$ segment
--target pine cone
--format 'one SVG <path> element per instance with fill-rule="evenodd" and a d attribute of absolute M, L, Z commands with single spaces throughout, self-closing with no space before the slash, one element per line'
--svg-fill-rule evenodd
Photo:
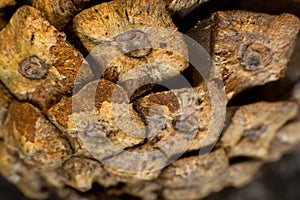
<path fill-rule="evenodd" d="M 253 179 L 264 163 L 279 160 L 283 154 L 291 150 L 300 140 L 299 130 L 300 123 L 298 110 L 300 101 L 299 88 L 299 45 L 294 49 L 300 25 L 299 19 L 291 14 L 272 15 L 246 11 L 218 11 L 194 24 L 185 34 L 179 32 L 176 22 L 184 21 L 185 17 L 201 7 L 207 1 L 117 0 L 106 2 L 87 0 L 44 1 L 32 0 L 26 1 L 29 5 L 17 4 L 12 0 L 0 2 L 0 174 L 14 184 L 29 198 L 45 199 L 54 191 L 64 199 L 134 198 L 141 199 L 198 199 L 229 186 L 241 187 Z M 8 22 L 5 10 L 8 5 L 15 11 Z"/>

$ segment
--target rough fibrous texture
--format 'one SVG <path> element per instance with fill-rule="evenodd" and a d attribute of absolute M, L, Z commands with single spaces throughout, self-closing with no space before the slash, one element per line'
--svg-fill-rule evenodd
<path fill-rule="evenodd" d="M 0 47 L 0 51 L 2 55 L 0 58 L 0 76 L 1 80 L 11 92 L 19 99 L 29 101 L 40 106 L 42 108 L 48 108 L 54 103 L 58 101 L 63 95 L 70 94 L 76 77 L 84 59 L 80 52 L 67 42 L 64 34 L 57 31 L 55 27 L 51 26 L 49 22 L 43 18 L 40 12 L 33 8 L 28 6 L 23 6 L 14 14 L 9 23 L 0 33 L 0 40 L 6 42 L 1 42 Z M 92 78 L 91 70 L 86 65 L 85 70 L 81 70 L 81 77 L 75 81 L 83 82 Z M 47 71 L 45 72 L 46 67 Z"/>
<path fill-rule="evenodd" d="M 87 4 L 91 2 L 99 3 L 103 2 L 100 0 L 29 0 L 30 4 L 34 7 L 43 12 L 45 16 L 49 21 L 52 24 L 56 26 L 59 30 L 63 29 L 78 12 L 84 9 Z"/>
<path fill-rule="evenodd" d="M 230 99 L 238 93 L 253 86 L 262 85 L 268 82 L 277 80 L 283 76 L 288 62 L 292 53 L 299 27 L 299 18 L 289 14 L 284 14 L 277 16 L 273 16 L 264 14 L 238 11 L 229 11 L 227 12 L 216 12 L 208 19 L 198 23 L 195 28 L 189 31 L 188 35 L 195 38 L 211 55 L 217 67 L 222 74 L 228 99 Z"/>
<path fill-rule="evenodd" d="M 114 82 L 118 81 L 128 83 L 134 90 L 142 85 L 154 82 L 158 82 L 179 75 L 179 73 L 188 67 L 188 58 L 186 46 L 182 37 L 178 32 L 169 15 L 165 9 L 165 5 L 163 1 L 147 1 L 145 0 L 131 1 L 118 0 L 101 4 L 85 10 L 76 16 L 74 20 L 74 26 L 77 33 L 83 44 L 93 57 L 96 63 L 101 66 L 105 78 Z M 135 52 L 138 48 L 140 50 Z"/>
<path fill-rule="evenodd" d="M 9 108 L 9 112 L 7 113 L 6 120 L 2 128 L 6 144 L 10 146 L 21 153 L 26 158 L 26 162 L 37 165 L 42 168 L 42 167 L 49 168 L 58 166 L 71 155 L 72 151 L 68 143 L 58 130 L 42 115 L 41 111 L 30 104 L 24 103 L 12 103 Z"/>
<path fill-rule="evenodd" d="M 253 179 L 265 162 L 276 161 L 300 141 L 298 130 L 300 126 L 299 118 L 300 86 L 293 83 L 289 90 L 290 95 L 284 99 L 275 98 L 272 102 L 260 101 L 264 97 L 258 95 L 258 101 L 245 104 L 225 107 L 230 99 L 248 88 L 264 84 L 281 78 L 288 66 L 300 25 L 298 18 L 290 14 L 272 15 L 240 11 L 217 12 L 190 30 L 188 34 L 205 47 L 213 59 L 206 63 L 214 64 L 207 75 L 202 77 L 192 63 L 188 41 L 179 33 L 169 14 L 195 6 L 204 1 L 118 0 L 102 3 L 84 10 L 74 18 L 75 14 L 91 1 L 31 1 L 34 7 L 22 6 L 16 11 L 7 25 L 0 32 L 0 173 L 19 188 L 27 197 L 45 199 L 53 190 L 64 199 L 99 199 L 135 197 L 145 199 L 198 199 L 229 186 L 241 187 Z M 78 35 L 83 45 L 90 53 L 87 59 L 67 41 L 64 32 L 59 32 L 72 18 L 74 25 L 74 34 Z M 295 53 L 288 68 L 296 70 L 299 54 L 299 48 Z M 165 85 L 180 82 L 182 76 L 191 83 L 166 89 Z M 296 71 L 292 77 L 294 83 L 298 81 Z M 214 67 L 222 73 L 216 73 Z"/>
<path fill-rule="evenodd" d="M 28 0 L 32 6 L 43 12 L 45 16 L 49 21 L 51 23 L 56 26 L 59 30 L 63 29 L 74 17 L 78 13 L 90 5 L 96 4 L 100 4 L 104 0 Z M 179 12 L 185 10 L 191 10 L 201 4 L 209 0 L 165 0 L 166 7 L 170 14 L 174 14 L 175 12 Z M 4 0 L 4 2 L 0 3 L 0 8 L 7 6 L 15 5 L 15 0 Z M 119 5 L 118 9 L 122 7 L 124 5 Z M 139 1 L 134 4 L 139 5 Z M 135 3 L 132 0 L 131 3 Z"/>

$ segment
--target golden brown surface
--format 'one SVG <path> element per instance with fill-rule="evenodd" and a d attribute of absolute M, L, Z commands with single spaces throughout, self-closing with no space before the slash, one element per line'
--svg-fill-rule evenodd
<path fill-rule="evenodd" d="M 1 80 L 10 91 L 19 99 L 29 101 L 40 106 L 42 108 L 46 109 L 59 100 L 64 95 L 71 93 L 74 81 L 84 59 L 80 52 L 73 48 L 66 40 L 64 33 L 60 33 L 43 18 L 39 11 L 29 6 L 23 6 L 15 13 L 9 23 L 0 33 L 0 40 L 5 42 L 0 42 L 0 51 L 2 55 L 0 58 L 0 76 Z M 90 79 L 92 76 L 90 69 L 86 66 L 85 70 L 80 71 L 81 75 L 77 81 L 82 82 Z M 44 75 L 37 79 L 37 75 L 41 72 L 40 67 L 44 67 Z M 25 67 L 29 76 L 24 76 L 24 74 L 19 72 Z M 36 58 L 31 65 L 30 60 L 33 55 Z"/>
<path fill-rule="evenodd" d="M 49 21 L 52 24 L 59 30 L 63 29 L 73 18 L 78 12 L 82 10 L 86 7 L 88 3 L 93 2 L 101 3 L 103 1 L 99 0 L 29 0 L 30 4 L 34 7 L 42 12 Z"/>
<path fill-rule="evenodd" d="M 208 50 L 221 73 L 225 88 L 216 74 L 212 73 L 204 83 L 188 60 L 189 49 L 182 35 L 178 33 L 169 12 L 184 10 L 204 1 L 118 0 L 102 3 L 84 10 L 75 17 L 73 16 L 86 6 L 91 0 L 65 1 L 32 1 L 34 7 L 22 6 L 16 11 L 7 26 L 0 31 L 0 174 L 20 188 L 24 194 L 31 198 L 45 199 L 53 191 L 65 199 L 109 199 L 111 195 L 126 199 L 125 195 L 147 199 L 198 199 L 229 186 L 243 186 L 255 177 L 263 163 L 277 160 L 299 142 L 299 84 L 289 89 L 292 95 L 283 100 L 276 99 L 272 102 L 259 101 L 227 108 L 225 124 L 223 128 L 222 108 L 232 97 L 249 88 L 279 79 L 283 76 L 294 47 L 294 42 L 300 26 L 298 18 L 290 14 L 272 15 L 242 11 L 216 12 L 209 18 L 201 22 L 188 33 Z M 91 68 L 81 52 L 68 42 L 64 33 L 59 31 L 74 18 L 74 32 L 96 61 Z M 164 81 L 179 81 L 182 74 L 191 82 L 192 87 L 163 88 L 158 84 Z M 227 99 L 220 94 L 226 90 Z M 224 129 L 220 136 L 218 129 Z"/>
<path fill-rule="evenodd" d="M 1 0 L 0 5 L 0 9 L 5 7 L 8 6 L 12 6 L 16 4 L 16 1 L 14 0 Z"/>
<path fill-rule="evenodd" d="M 40 110 L 27 103 L 12 103 L 7 114 L 6 121 L 2 128 L 4 136 L 4 139 L 9 146 L 13 149 L 18 150 L 20 154 L 26 158 L 26 162 L 36 165 L 40 168 L 51 168 L 59 166 L 62 163 L 73 153 L 68 143 L 63 136 L 42 114 Z"/>
<path fill-rule="evenodd" d="M 166 9 L 163 1 L 152 1 L 140 0 L 136 1 L 122 0 L 117 0 L 94 6 L 79 13 L 73 21 L 75 30 L 86 49 L 88 50 L 95 60 L 102 68 L 105 77 L 112 81 L 137 81 L 131 85 L 138 85 L 138 82 L 142 81 L 146 83 L 150 81 L 157 82 L 179 75 L 179 73 L 188 67 L 188 61 L 186 45 L 181 35 L 176 32 L 177 29 L 173 23 Z M 136 52 L 136 47 L 142 50 Z M 147 73 L 151 69 L 151 75 Z"/>
<path fill-rule="evenodd" d="M 232 98 L 242 91 L 253 86 L 262 85 L 268 82 L 277 80 L 283 77 L 289 60 L 291 56 L 299 28 L 300 23 L 298 18 L 289 14 L 283 14 L 278 16 L 274 16 L 265 14 L 240 11 L 232 11 L 222 12 L 220 11 L 213 14 L 209 19 L 199 22 L 195 28 L 191 30 L 188 34 L 202 44 L 211 55 L 217 67 L 222 74 L 228 99 Z"/>

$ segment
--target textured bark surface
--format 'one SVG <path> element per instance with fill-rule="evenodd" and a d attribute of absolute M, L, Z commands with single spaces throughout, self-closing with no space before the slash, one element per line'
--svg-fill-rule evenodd
<path fill-rule="evenodd" d="M 226 89 L 228 100 L 238 93 L 253 86 L 262 85 L 268 82 L 277 80 L 283 76 L 288 62 L 292 53 L 299 27 L 300 22 L 298 18 L 292 15 L 284 14 L 277 16 L 240 11 L 230 11 L 226 12 L 218 12 L 213 14 L 209 19 L 199 22 L 193 29 L 188 32 L 189 35 L 197 40 L 211 55 L 217 67 L 221 71 Z"/>
<path fill-rule="evenodd" d="M 77 33 L 83 44 L 93 57 L 96 63 L 101 66 L 105 78 L 111 81 L 128 82 L 130 86 L 138 88 L 140 83 L 145 84 L 165 80 L 178 75 L 182 71 L 188 67 L 188 62 L 187 58 L 188 54 L 186 45 L 181 35 L 176 32 L 177 28 L 173 23 L 170 16 L 166 10 L 165 5 L 163 1 L 152 1 L 141 0 L 137 1 L 113 1 L 101 4 L 85 10 L 76 16 L 74 20 L 74 26 Z M 132 36 L 143 42 L 136 41 L 131 41 Z M 147 73 L 151 70 L 151 74 Z"/>
<path fill-rule="evenodd" d="M 67 42 L 64 34 L 57 31 L 55 27 L 51 26 L 49 22 L 43 18 L 39 11 L 29 6 L 23 6 L 14 14 L 9 23 L 0 33 L 0 40 L 6 42 L 1 42 L 0 49 L 3 53 L 0 59 L 0 72 L 1 80 L 12 93 L 20 100 L 26 100 L 38 105 L 43 108 L 48 108 L 54 103 L 58 101 L 63 95 L 70 94 L 71 90 L 80 67 L 84 59 L 80 52 L 75 49 Z M 82 75 L 78 81 L 83 82 L 92 78 L 92 73 L 87 66 L 85 70 L 81 70 Z"/>
<path fill-rule="evenodd" d="M 193 8 L 205 1 L 146 1 L 116 0 L 99 4 L 91 1 L 30 1 L 33 6 L 21 6 L 0 33 L 0 174 L 14 184 L 29 198 L 46 199 L 51 192 L 55 192 L 64 199 L 120 199 L 124 198 L 157 199 L 198 199 L 229 186 L 241 187 L 253 179 L 264 163 L 280 159 L 282 155 L 291 150 L 300 140 L 298 130 L 300 126 L 299 117 L 300 94 L 298 64 L 299 50 L 298 46 L 291 59 L 300 25 L 299 19 L 291 14 L 272 15 L 242 11 L 217 12 L 200 22 L 187 33 L 205 48 L 212 57 L 212 62 L 221 73 L 220 77 L 212 70 L 207 77 L 201 78 L 192 62 L 190 50 L 186 38 L 179 34 L 170 14 Z M 73 19 L 74 28 L 72 34 L 76 34 L 90 55 L 85 59 L 82 52 L 72 45 L 72 37 L 67 41 L 65 33 L 59 31 Z M 264 101 L 269 93 L 276 93 L 267 88 L 282 88 L 287 79 L 292 80 L 284 93 L 291 94 L 284 98 L 275 97 L 270 101 Z M 261 90 L 251 94 L 257 97 L 255 101 L 243 103 L 243 90 L 266 84 Z M 170 88 L 163 87 L 163 83 L 179 82 L 183 76 L 191 83 Z M 221 107 L 233 98 L 226 108 L 226 119 L 223 125 Z M 267 83 L 281 79 L 287 69 L 287 76 L 273 86 Z M 213 95 L 226 92 L 227 99 L 221 95 Z M 90 3 L 98 5 L 85 9 Z M 236 99 L 241 101 L 235 105 Z M 217 134 L 220 128 L 221 135 Z"/>
<path fill-rule="evenodd" d="M 77 13 L 84 9 L 90 3 L 100 3 L 103 1 L 99 0 L 48 0 L 29 0 L 30 4 L 31 5 L 37 9 L 43 12 L 45 16 L 49 21 L 52 24 L 58 29 L 60 30 L 64 28 L 74 17 Z"/>

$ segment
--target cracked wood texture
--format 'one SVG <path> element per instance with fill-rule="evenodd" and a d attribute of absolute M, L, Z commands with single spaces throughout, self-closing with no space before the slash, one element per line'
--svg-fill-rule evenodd
<path fill-rule="evenodd" d="M 187 33 L 205 48 L 211 56 L 213 63 L 221 73 L 220 77 L 214 75 L 206 82 L 196 74 L 195 68 L 189 62 L 189 49 L 186 41 L 172 20 L 171 14 L 195 8 L 206 1 L 116 0 L 107 2 L 87 0 L 70 1 L 30 0 L 32 7 L 24 4 L 15 12 L 6 26 L 0 30 L 0 174 L 14 184 L 28 197 L 36 199 L 46 199 L 52 191 L 64 199 L 199 199 L 230 186 L 240 187 L 251 181 L 257 174 L 264 163 L 278 160 L 300 142 L 299 129 L 300 125 L 299 116 L 300 88 L 297 68 L 299 53 L 298 46 L 291 59 L 300 25 L 298 18 L 290 14 L 273 15 L 243 11 L 216 12 L 200 22 Z M 239 98 L 240 93 L 250 88 L 280 79 L 286 70 L 294 75 L 292 85 L 286 92 L 291 94 L 284 99 L 276 98 L 268 102 L 263 100 L 261 93 L 250 93 L 257 96 L 257 101 L 231 106 L 230 101 L 226 109 L 225 123 L 220 119 L 213 119 L 220 110 L 213 107 L 212 99 L 216 105 L 227 104 L 231 98 Z M 93 62 L 71 44 L 76 43 L 62 31 L 73 20 L 74 27 L 72 34 L 76 34 L 92 58 Z M 165 88 L 158 84 L 167 81 L 179 81 L 182 75 L 191 82 L 190 87 L 180 85 L 176 88 Z M 219 96 L 214 100 L 209 92 L 226 92 L 227 100 Z M 0 8 L 13 5 L 15 1 L 1 1 Z M 222 127 L 221 136 L 210 133 Z M 198 156 L 201 149 L 211 150 Z M 223 80 L 225 88 L 219 83 Z"/>

